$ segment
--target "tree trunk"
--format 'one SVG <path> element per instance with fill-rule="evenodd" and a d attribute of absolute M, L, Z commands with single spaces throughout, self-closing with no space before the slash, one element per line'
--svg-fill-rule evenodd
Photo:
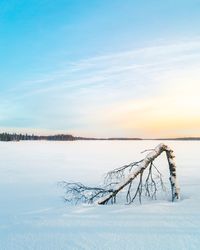
<path fill-rule="evenodd" d="M 166 152 L 167 159 L 169 164 L 170 179 L 172 195 L 172 201 L 173 201 L 180 198 L 179 191 L 180 191 L 177 183 L 176 176 L 176 167 L 174 159 L 175 157 L 172 150 L 166 145 L 164 144 L 160 144 L 143 159 L 137 168 L 126 177 L 123 181 L 116 185 L 113 191 L 107 195 L 97 200 L 97 204 L 101 205 L 105 204 L 111 199 L 116 197 L 117 193 L 123 189 L 123 188 L 129 184 L 140 174 L 148 167 L 150 163 L 154 161 L 162 152 Z"/>

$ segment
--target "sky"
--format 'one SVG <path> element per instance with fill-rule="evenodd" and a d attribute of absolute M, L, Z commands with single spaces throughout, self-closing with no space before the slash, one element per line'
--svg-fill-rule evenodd
<path fill-rule="evenodd" d="M 110 137 L 137 137 L 148 138 L 194 136 L 200 136 L 200 13 L 200 0 L 194 0 L 139 0 L 18 0 L 0 0 L 0 131 L 42 134 L 52 134 L 63 133 L 81 136 Z"/>

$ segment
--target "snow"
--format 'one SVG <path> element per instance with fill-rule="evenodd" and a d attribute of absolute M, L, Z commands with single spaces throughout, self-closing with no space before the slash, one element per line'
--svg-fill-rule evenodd
<path fill-rule="evenodd" d="M 146 153 L 141 155 L 141 151 L 155 147 L 160 142 L 156 141 L 87 141 L 65 142 L 30 142 L 0 142 L 0 250 L 23 250 L 34 249 L 38 250 L 95 249 L 153 249 L 177 249 L 199 249 L 200 241 L 200 157 L 199 153 L 200 141 L 165 141 L 174 151 L 176 156 L 177 174 L 180 187 L 181 198 L 179 202 L 171 203 L 169 194 L 155 201 L 147 201 L 142 204 L 125 205 L 121 204 L 105 206 L 91 205 L 81 205 L 75 206 L 64 203 L 62 198 L 63 190 L 56 185 L 60 181 L 79 181 L 93 186 L 100 183 L 105 172 L 125 164 L 144 158 Z M 169 176 L 167 162 L 164 156 L 156 163 L 165 175 L 167 180 Z"/>

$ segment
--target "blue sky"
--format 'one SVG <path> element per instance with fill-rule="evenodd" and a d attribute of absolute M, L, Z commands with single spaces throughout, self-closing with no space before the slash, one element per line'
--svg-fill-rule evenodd
<path fill-rule="evenodd" d="M 200 119 L 199 115 L 200 103 L 198 95 L 200 88 L 200 75 L 199 71 L 200 61 L 200 1 L 188 0 L 159 1 L 99 0 L 76 0 L 66 1 L 30 0 L 22 1 L 13 0 L 9 1 L 0 1 L 0 130 L 12 132 L 57 133 L 62 132 L 85 136 L 138 136 L 142 137 L 179 136 L 200 136 Z"/>

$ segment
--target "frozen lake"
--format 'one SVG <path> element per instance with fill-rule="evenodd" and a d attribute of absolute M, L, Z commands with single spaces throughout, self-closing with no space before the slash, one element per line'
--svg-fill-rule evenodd
<path fill-rule="evenodd" d="M 143 204 L 103 206 L 87 205 L 70 206 L 65 203 L 62 198 L 64 191 L 57 186 L 58 181 L 79 181 L 91 185 L 97 185 L 101 182 L 104 173 L 116 167 L 144 158 L 145 154 L 141 154 L 141 151 L 155 147 L 160 141 L 86 141 L 64 142 L 50 142 L 44 141 L 36 142 L 0 142 L 0 188 L 1 192 L 0 211 L 0 250 L 6 250 L 39 249 L 43 250 L 90 249 L 174 249 L 199 249 L 200 243 L 200 141 L 164 141 L 175 151 L 177 166 L 177 173 L 181 191 L 181 201 L 172 204 L 167 196 L 163 199 Z M 166 160 L 162 156 L 158 163 L 159 169 L 168 177 L 168 168 Z"/>

